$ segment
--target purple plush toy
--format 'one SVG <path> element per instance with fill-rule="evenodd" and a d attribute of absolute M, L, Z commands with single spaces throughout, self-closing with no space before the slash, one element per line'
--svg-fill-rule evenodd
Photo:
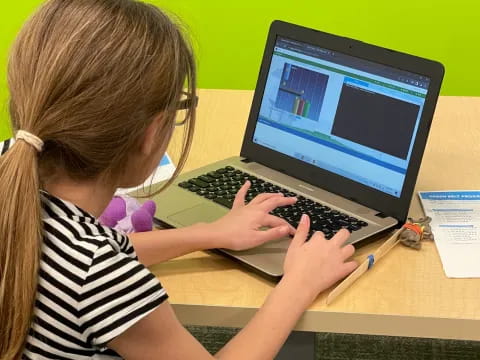
<path fill-rule="evenodd" d="M 155 203 L 151 200 L 147 201 L 142 205 L 135 199 L 125 195 L 120 196 L 115 196 L 104 211 L 99 220 L 103 225 L 108 226 L 124 233 L 140 232 L 151 231 L 153 227 L 153 219 L 156 209 Z"/>

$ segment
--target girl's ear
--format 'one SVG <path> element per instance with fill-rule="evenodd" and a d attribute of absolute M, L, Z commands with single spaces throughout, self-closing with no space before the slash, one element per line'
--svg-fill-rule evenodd
<path fill-rule="evenodd" d="M 164 115 L 162 112 L 161 114 L 157 115 L 148 127 L 146 128 L 141 145 L 141 149 L 142 155 L 149 156 L 151 155 L 153 151 L 157 149 L 158 145 L 158 134 L 159 134 Z"/>

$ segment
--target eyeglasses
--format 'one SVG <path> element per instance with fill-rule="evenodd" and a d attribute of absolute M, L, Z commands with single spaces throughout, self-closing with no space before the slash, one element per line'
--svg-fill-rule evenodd
<path fill-rule="evenodd" d="M 193 97 L 189 94 L 185 92 L 181 94 L 185 97 L 179 101 L 177 105 L 177 110 L 187 110 L 191 108 L 193 104 L 193 106 L 197 107 L 199 99 L 197 95 Z M 178 114 L 175 122 L 175 126 L 182 126 L 186 123 L 187 119 L 186 113 L 184 117 Z"/>

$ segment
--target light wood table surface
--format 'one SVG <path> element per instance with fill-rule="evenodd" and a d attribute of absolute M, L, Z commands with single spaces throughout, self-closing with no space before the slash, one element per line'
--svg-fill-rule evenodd
<path fill-rule="evenodd" d="M 480 340 L 480 279 L 448 279 L 444 274 L 438 253 L 433 243 L 425 243 L 419 252 L 399 245 L 393 250 L 330 306 L 325 305 L 326 293 L 322 293 L 298 323 L 295 330 L 310 331 L 476 340 Z M 235 327 L 243 327 L 262 304 L 275 284 L 257 275 L 228 259 L 205 252 L 198 252 L 151 267 L 167 290 L 178 317 L 184 324 Z M 476 189 L 480 188 L 480 125 L 480 98 L 458 97 L 440 97 L 415 190 Z M 239 153 L 253 95 L 253 91 L 227 90 L 201 90 L 195 139 L 185 170 L 190 170 Z M 377 242 L 365 246 L 357 251 L 357 260 L 363 260 L 369 252 L 381 243 Z M 416 195 L 414 195 L 409 215 L 420 216 L 422 212 Z M 170 151 L 174 158 L 180 134 L 175 134 Z"/>

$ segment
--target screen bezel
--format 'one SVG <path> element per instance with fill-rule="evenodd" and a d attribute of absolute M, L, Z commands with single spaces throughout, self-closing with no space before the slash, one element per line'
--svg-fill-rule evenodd
<path fill-rule="evenodd" d="M 241 156 L 269 167 L 376 210 L 385 215 L 393 217 L 403 223 L 406 219 L 419 170 L 445 70 L 441 63 L 350 39 L 276 20 L 271 24 L 245 133 L 241 151 Z M 396 197 L 362 184 L 257 144 L 252 141 L 257 122 L 269 70 L 277 37 L 282 37 L 306 43 L 396 68 L 429 77 L 430 83 L 406 175 L 400 197 Z"/>

